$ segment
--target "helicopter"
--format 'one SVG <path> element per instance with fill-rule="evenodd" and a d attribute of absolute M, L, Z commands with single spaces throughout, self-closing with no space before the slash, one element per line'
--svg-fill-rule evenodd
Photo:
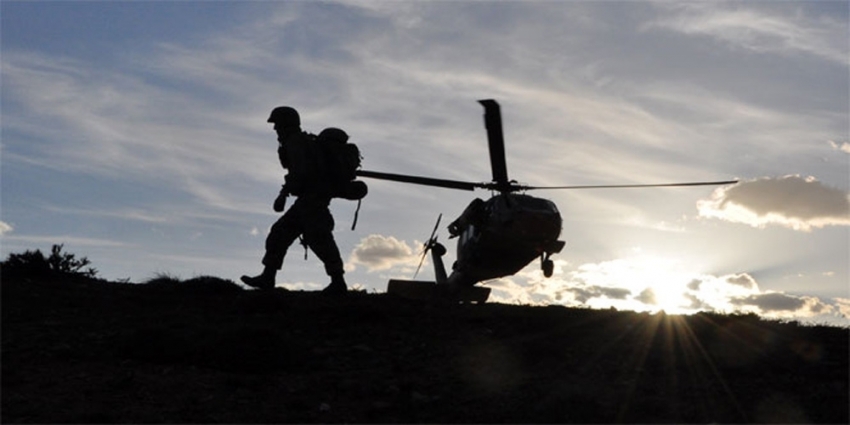
<path fill-rule="evenodd" d="M 494 99 L 478 100 L 484 109 L 484 122 L 487 134 L 492 178 L 490 182 L 471 182 L 362 170 L 357 171 L 357 176 L 398 182 L 469 191 L 484 189 L 492 191 L 489 200 L 474 199 L 448 227 L 450 238 L 458 238 L 456 255 L 451 274 L 447 274 L 442 258 L 448 250 L 438 241 L 436 235 L 442 215 L 438 216 L 437 223 L 424 247 L 419 267 L 430 250 L 435 274 L 435 281 L 423 281 L 394 279 L 389 281 L 387 293 L 418 299 L 448 298 L 456 301 L 484 303 L 489 296 L 490 288 L 475 285 L 485 281 L 515 274 L 536 259 L 540 258 L 543 274 L 547 278 L 552 276 L 554 268 L 551 256 L 560 252 L 566 243 L 559 239 L 562 228 L 562 219 L 557 207 L 551 200 L 527 195 L 526 191 L 546 189 L 594 189 L 721 185 L 736 184 L 737 180 L 702 182 L 647 184 L 560 186 L 530 186 L 520 184 L 508 177 L 500 107 Z"/>

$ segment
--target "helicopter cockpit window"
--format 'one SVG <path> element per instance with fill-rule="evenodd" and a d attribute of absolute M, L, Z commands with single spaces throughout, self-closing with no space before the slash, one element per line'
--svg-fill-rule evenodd
<path fill-rule="evenodd" d="M 461 233 L 460 244 L 461 246 L 465 245 L 468 241 L 474 240 L 477 235 L 477 229 L 475 225 L 470 225 Z"/>

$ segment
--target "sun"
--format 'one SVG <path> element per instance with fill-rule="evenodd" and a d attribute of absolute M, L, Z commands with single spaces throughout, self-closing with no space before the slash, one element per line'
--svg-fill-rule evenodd
<path fill-rule="evenodd" d="M 688 268 L 681 259 L 653 255 L 642 254 L 596 264 L 593 268 L 586 268 L 582 273 L 582 280 L 593 286 L 605 288 L 620 288 L 628 290 L 631 296 L 617 300 L 597 300 L 593 307 L 604 308 L 611 307 L 639 311 L 663 311 L 669 314 L 685 314 L 693 312 L 693 300 L 688 298 L 688 285 L 701 275 Z M 605 302 L 611 303 L 607 305 L 601 305 Z"/>
<path fill-rule="evenodd" d="M 646 289 L 648 292 L 654 295 L 653 305 L 666 313 L 673 314 L 684 314 L 690 311 L 689 307 L 691 303 L 685 296 L 685 290 L 679 285 L 680 281 L 672 281 L 661 282 Z"/>
<path fill-rule="evenodd" d="M 696 274 L 687 270 L 680 260 L 662 257 L 648 256 L 643 256 L 632 259 L 631 275 L 634 287 L 633 291 L 639 291 L 636 300 L 646 305 L 647 309 L 661 310 L 669 314 L 682 314 L 690 312 L 692 303 L 686 296 L 688 284 L 694 279 Z"/>

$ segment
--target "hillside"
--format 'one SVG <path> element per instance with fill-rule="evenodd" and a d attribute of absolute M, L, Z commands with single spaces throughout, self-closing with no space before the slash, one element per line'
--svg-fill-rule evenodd
<path fill-rule="evenodd" d="M 848 423 L 848 329 L 766 321 L 752 315 L 734 316 L 703 314 L 686 317 L 578 309 L 491 304 L 470 305 L 412 302 L 383 294 L 351 293 L 345 299 L 329 299 L 317 293 L 244 291 L 231 282 L 209 277 L 182 281 L 164 278 L 145 284 L 113 283 L 80 276 L 56 274 L 42 277 L 3 277 L 2 288 L 2 423 L 136 423 L 429 422 L 433 423 L 742 422 Z"/>

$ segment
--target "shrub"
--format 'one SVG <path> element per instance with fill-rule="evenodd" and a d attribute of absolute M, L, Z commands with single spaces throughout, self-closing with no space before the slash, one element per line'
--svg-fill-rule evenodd
<path fill-rule="evenodd" d="M 40 250 L 32 251 L 28 250 L 21 254 L 12 253 L 1 265 L 4 273 L 19 276 L 40 276 L 58 273 L 94 278 L 98 275 L 98 271 L 90 266 L 90 262 L 87 257 L 78 258 L 73 254 L 62 251 L 64 244 L 52 245 L 50 257 L 45 257 Z"/>
<path fill-rule="evenodd" d="M 232 281 L 212 276 L 198 276 L 187 280 L 183 280 L 167 273 L 158 273 L 155 277 L 147 281 L 145 284 L 148 288 L 153 288 L 163 290 L 180 291 L 203 292 L 213 293 L 242 291 L 242 288 Z"/>
<path fill-rule="evenodd" d="M 146 281 L 145 284 L 154 286 L 161 285 L 175 285 L 181 282 L 180 278 L 171 274 L 163 272 L 158 273 L 152 278 Z"/>

